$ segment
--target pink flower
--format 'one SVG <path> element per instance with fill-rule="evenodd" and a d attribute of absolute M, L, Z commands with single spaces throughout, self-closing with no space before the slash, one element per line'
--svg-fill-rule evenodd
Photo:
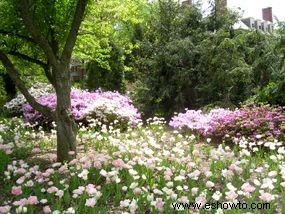
<path fill-rule="evenodd" d="M 192 195 L 196 195 L 197 194 L 199 189 L 195 187 L 194 186 L 191 190 Z"/>
<path fill-rule="evenodd" d="M 15 175 L 19 174 L 23 174 L 27 171 L 23 168 L 19 168 L 15 170 L 14 173 Z"/>
<path fill-rule="evenodd" d="M 97 191 L 94 184 L 88 184 L 86 187 L 86 191 L 90 196 L 95 194 Z"/>
<path fill-rule="evenodd" d="M 0 212 L 1 214 L 8 213 L 10 211 L 11 207 L 8 205 L 4 205 L 6 206 L 0 206 Z"/>
<path fill-rule="evenodd" d="M 70 161 L 69 164 L 70 165 L 74 165 L 79 162 L 78 161 L 77 159 L 76 159 L 74 159 Z"/>
<path fill-rule="evenodd" d="M 61 166 L 58 170 L 58 172 L 62 174 L 68 171 L 68 169 L 66 165 Z"/>
<path fill-rule="evenodd" d="M 262 201 L 269 202 L 273 201 L 275 199 L 274 195 L 270 194 L 271 193 L 262 192 L 259 197 Z"/>
<path fill-rule="evenodd" d="M 54 186 L 50 187 L 47 189 L 48 194 L 49 193 L 54 193 L 58 191 L 58 188 Z"/>
<path fill-rule="evenodd" d="M 22 190 L 20 186 L 19 187 L 13 186 L 11 191 L 12 195 L 13 195 L 17 196 L 22 194 Z"/>
<path fill-rule="evenodd" d="M 207 181 L 206 183 L 206 187 L 210 188 L 214 187 L 215 184 L 211 181 Z"/>
<path fill-rule="evenodd" d="M 135 195 L 137 195 L 141 194 L 142 190 L 140 188 L 136 187 L 133 191 Z"/>
<path fill-rule="evenodd" d="M 16 201 L 12 204 L 15 206 L 24 206 L 28 204 L 28 202 L 26 198 L 24 198 L 18 201 Z"/>
<path fill-rule="evenodd" d="M 92 207 L 92 209 L 95 205 L 97 201 L 96 202 L 95 198 L 88 198 L 90 199 L 86 199 L 86 201 L 85 206 L 88 207 Z"/>
<path fill-rule="evenodd" d="M 200 207 L 203 207 L 206 203 L 206 198 L 202 196 L 200 196 L 196 198 L 195 201 L 195 202 L 200 204 Z"/>
<path fill-rule="evenodd" d="M 83 186 L 79 186 L 77 189 L 73 190 L 73 194 L 75 194 L 79 195 L 83 194 L 83 193 L 85 189 Z"/>
<path fill-rule="evenodd" d="M 135 214 L 138 207 L 137 204 L 136 200 L 133 199 L 130 204 L 129 206 L 130 212 L 131 214 Z"/>
<path fill-rule="evenodd" d="M 162 198 L 156 198 L 155 205 L 154 205 L 157 210 L 162 211 L 163 211 L 164 202 L 163 202 Z"/>
<path fill-rule="evenodd" d="M 234 191 L 230 191 L 225 193 L 226 195 L 226 197 L 227 199 L 232 201 L 238 197 L 238 193 L 237 195 Z"/>
<path fill-rule="evenodd" d="M 25 180 L 25 176 L 21 176 L 23 177 L 18 178 L 16 181 L 17 184 L 22 184 Z"/>
<path fill-rule="evenodd" d="M 97 169 L 101 169 L 102 167 L 102 166 L 101 162 L 97 161 L 94 161 L 93 166 L 93 167 Z"/>
<path fill-rule="evenodd" d="M 180 198 L 180 202 L 183 203 L 189 203 L 188 197 L 187 196 L 183 196 Z"/>
<path fill-rule="evenodd" d="M 241 186 L 241 189 L 245 192 L 250 193 L 255 191 L 255 187 L 251 185 L 247 182 L 245 183 Z"/>
<path fill-rule="evenodd" d="M 112 160 L 112 165 L 117 168 L 123 168 L 125 165 L 124 161 L 121 159 L 117 159 L 113 161 Z"/>
<path fill-rule="evenodd" d="M 171 176 L 173 176 L 173 174 L 171 170 L 169 169 L 167 169 L 164 173 L 164 179 L 167 180 L 171 180 Z"/>
<path fill-rule="evenodd" d="M 51 213 L 51 208 L 49 206 L 45 206 L 43 209 L 43 213 L 46 214 Z"/>
<path fill-rule="evenodd" d="M 171 170 L 169 169 L 165 171 L 164 174 L 166 176 L 171 176 L 169 177 L 173 176 L 173 174 Z"/>
<path fill-rule="evenodd" d="M 30 196 L 27 200 L 27 204 L 34 205 L 39 203 L 37 196 Z"/>

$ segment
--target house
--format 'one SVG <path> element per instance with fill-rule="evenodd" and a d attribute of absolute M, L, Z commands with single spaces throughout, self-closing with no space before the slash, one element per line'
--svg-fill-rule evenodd
<path fill-rule="evenodd" d="M 246 29 L 252 29 L 261 31 L 267 33 L 272 33 L 273 31 L 273 22 L 272 11 L 272 7 L 267 7 L 269 8 L 263 8 L 262 10 L 262 14 L 263 20 L 256 19 L 252 17 L 250 17 L 242 19 L 240 20 L 246 25 Z M 244 29 L 243 26 L 242 28 Z"/>
<path fill-rule="evenodd" d="M 84 61 L 82 61 L 72 58 L 70 64 L 70 70 L 71 80 L 72 82 L 76 82 L 84 79 L 84 78 L 86 74 L 86 70 L 84 66 Z"/>

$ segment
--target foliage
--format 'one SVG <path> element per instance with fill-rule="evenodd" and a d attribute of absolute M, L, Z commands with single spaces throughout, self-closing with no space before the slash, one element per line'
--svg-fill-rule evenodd
<path fill-rule="evenodd" d="M 275 33 L 277 37 L 274 42 L 271 38 L 271 43 L 273 43 L 274 50 L 264 50 L 265 55 L 269 56 L 275 52 L 276 57 L 272 58 L 268 57 L 258 59 L 263 62 L 264 68 L 269 68 L 266 75 L 262 76 L 269 76 L 271 80 L 265 83 L 267 84 L 263 84 L 263 87 L 258 88 L 256 95 L 251 99 L 257 102 L 264 102 L 269 103 L 273 105 L 280 105 L 285 106 L 285 83 L 284 78 L 285 66 L 285 54 L 284 56 L 285 50 L 285 24 L 282 22 L 278 22 L 278 27 Z M 259 68 L 260 70 L 263 68 Z"/>
<path fill-rule="evenodd" d="M 125 77 L 124 72 L 128 73 L 127 76 L 132 75 L 132 66 L 127 62 L 126 58 L 131 57 L 133 52 L 138 48 L 138 42 L 133 39 L 135 32 L 136 26 L 146 22 L 149 4 L 146 0 L 138 0 L 134 1 L 130 0 L 103 0 L 89 5 L 87 13 L 80 30 L 78 40 L 75 47 L 74 53 L 74 57 L 89 61 L 88 68 L 90 77 L 87 81 L 87 87 L 93 89 L 97 89 L 98 85 L 102 88 L 109 90 L 115 90 L 124 91 L 125 89 L 124 83 Z"/>
<path fill-rule="evenodd" d="M 142 106 L 142 110 L 147 117 L 155 113 L 169 116 L 175 110 L 182 110 L 184 106 L 193 106 L 193 102 L 192 96 L 195 96 L 194 89 L 196 80 L 194 67 L 197 59 L 197 51 L 193 40 L 200 38 L 201 17 L 203 17 L 196 8 L 183 8 L 173 1 L 159 1 L 158 5 L 154 5 L 153 11 L 151 15 L 156 18 L 151 19 L 149 29 L 143 29 L 147 32 L 144 32 L 145 37 L 141 43 L 140 54 L 138 57 L 137 64 L 138 71 L 142 73 L 140 80 L 141 84 L 138 84 L 134 100 L 138 101 L 138 106 Z M 187 92 L 188 96 L 184 96 Z"/>
<path fill-rule="evenodd" d="M 251 94 L 251 67 L 246 64 L 244 57 L 239 49 L 241 41 L 239 35 L 233 36 L 230 27 L 220 28 L 213 33 L 208 30 L 209 18 L 203 18 L 201 10 L 198 6 L 194 7 L 180 6 L 174 1 L 159 1 L 156 10 L 151 14 L 155 17 L 150 23 L 150 29 L 145 29 L 144 39 L 141 43 L 141 47 L 137 62 L 138 69 L 142 74 L 134 98 L 146 116 L 160 114 L 168 118 L 174 111 L 182 111 L 185 107 L 192 108 L 200 107 L 215 102 L 222 101 L 228 105 L 237 104 Z M 232 17 L 224 21 L 227 26 L 234 23 L 234 19 Z"/>
<path fill-rule="evenodd" d="M 140 115 L 137 110 L 132 104 L 131 100 L 127 97 L 122 95 L 117 92 L 105 92 L 98 90 L 94 92 L 90 92 L 78 90 L 72 90 L 70 95 L 71 101 L 71 109 L 73 118 L 78 122 L 87 122 L 87 120 L 94 119 L 102 123 L 107 124 L 114 123 L 122 127 L 124 127 L 129 124 L 132 125 L 136 125 L 140 120 Z M 50 118 L 45 117 L 40 113 L 36 111 L 28 104 L 24 104 L 22 107 L 25 119 L 30 122 L 36 122 L 39 124 L 43 124 L 51 122 Z M 55 94 L 48 94 L 48 95 L 39 97 L 36 101 L 54 111 L 57 103 Z"/>
<path fill-rule="evenodd" d="M 141 74 L 137 83 L 133 99 L 147 117 L 157 114 L 168 118 L 175 112 L 179 112 L 186 108 L 197 109 L 207 105 L 212 105 L 222 107 L 239 107 L 241 102 L 246 100 L 271 82 L 277 82 L 281 77 L 279 68 L 281 51 L 277 49 L 278 41 L 276 35 L 264 34 L 258 31 L 249 31 L 232 28 L 238 17 L 237 13 L 230 11 L 224 11 L 221 15 L 213 12 L 208 16 L 203 17 L 199 5 L 189 7 L 185 5 L 180 6 L 174 1 L 159 1 L 154 7 L 151 14 L 154 18 L 150 20 L 150 26 L 142 28 L 143 36 L 138 54 L 134 63 Z M 215 20 L 212 16 L 218 16 Z"/>
<path fill-rule="evenodd" d="M 4 104 L 6 100 L 6 95 L 7 97 L 5 90 L 4 86 L 3 88 L 4 84 L 4 81 L 2 77 L 0 75 L 0 108 L 1 108 L 3 104 Z"/>
<path fill-rule="evenodd" d="M 264 87 L 258 91 L 254 97 L 252 97 L 252 100 L 257 103 L 268 103 L 272 105 L 280 105 L 284 106 L 285 104 L 285 95 L 283 92 L 285 88 L 281 82 L 275 83 L 277 82 L 270 82 Z"/>
<path fill-rule="evenodd" d="M 97 61 L 91 61 L 87 63 L 86 69 L 88 74 L 87 79 L 87 88 L 90 90 L 95 90 L 99 88 L 101 88 L 105 90 L 114 90 L 118 91 L 123 92 L 125 91 L 124 78 L 124 65 L 122 59 L 122 54 L 118 48 L 113 43 L 111 50 L 110 56 L 108 60 L 107 61 L 109 66 L 106 68 L 102 67 Z"/>

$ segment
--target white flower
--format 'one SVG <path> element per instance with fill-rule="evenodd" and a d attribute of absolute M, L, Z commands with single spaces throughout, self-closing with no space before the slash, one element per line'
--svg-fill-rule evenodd
<path fill-rule="evenodd" d="M 77 177 L 84 179 L 82 180 L 87 180 L 88 178 L 89 171 L 87 169 L 83 169 L 81 173 L 77 175 L 79 176 Z"/>
<path fill-rule="evenodd" d="M 184 176 L 178 175 L 180 176 L 176 176 L 174 179 L 174 181 L 181 181 L 185 180 L 185 176 Z"/>
<path fill-rule="evenodd" d="M 42 199 L 41 198 L 40 203 L 45 204 L 49 201 L 46 199 Z"/>
<path fill-rule="evenodd" d="M 219 201 L 222 196 L 222 193 L 218 191 L 217 191 L 213 194 L 212 198 L 217 201 Z"/>
<path fill-rule="evenodd" d="M 276 177 L 278 173 L 276 172 L 278 171 L 270 171 L 268 174 L 269 177 Z"/>
<path fill-rule="evenodd" d="M 66 211 L 63 212 L 66 214 L 75 214 L 75 209 L 73 207 L 69 207 Z"/>
<path fill-rule="evenodd" d="M 155 189 L 153 191 L 154 194 L 163 195 L 163 192 L 161 190 Z"/>
<path fill-rule="evenodd" d="M 104 177 L 107 177 L 108 173 L 103 169 L 101 169 L 100 174 L 101 175 Z"/>
<path fill-rule="evenodd" d="M 126 208 L 124 207 L 129 207 L 131 201 L 128 199 L 127 199 L 123 201 L 120 201 L 120 207 Z"/>
<path fill-rule="evenodd" d="M 236 191 L 238 189 L 236 188 L 230 183 L 229 183 L 226 185 L 229 190 L 232 191 Z"/>

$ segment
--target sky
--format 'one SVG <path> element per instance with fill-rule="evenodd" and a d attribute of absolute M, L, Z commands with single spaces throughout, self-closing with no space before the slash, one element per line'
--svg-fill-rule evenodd
<path fill-rule="evenodd" d="M 230 8 L 235 9 L 240 11 L 243 12 L 243 16 L 244 18 L 249 17 L 253 17 L 257 19 L 262 19 L 262 8 L 268 7 L 272 7 L 273 15 L 277 17 L 280 21 L 285 21 L 285 0 L 227 0 L 229 9 Z M 204 2 L 206 6 L 208 1 L 209 0 L 203 0 L 203 4 Z"/>

